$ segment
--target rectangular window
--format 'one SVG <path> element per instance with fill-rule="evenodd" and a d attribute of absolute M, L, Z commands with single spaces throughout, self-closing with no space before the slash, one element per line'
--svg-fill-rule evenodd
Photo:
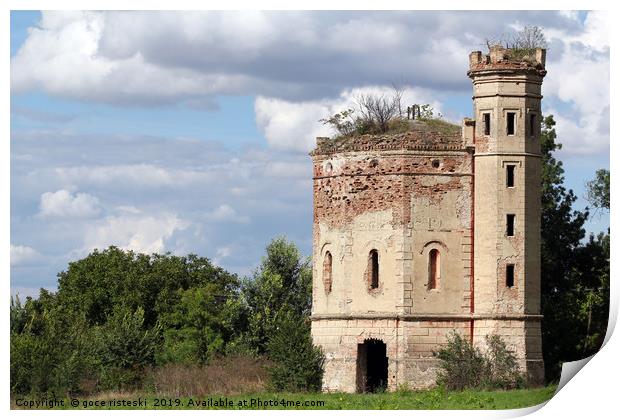
<path fill-rule="evenodd" d="M 509 236 L 514 236 L 515 220 L 515 215 L 513 214 L 509 214 L 507 215 L 506 224 L 506 235 Z"/>
<path fill-rule="evenodd" d="M 534 136 L 535 134 L 536 115 L 534 114 L 530 114 L 529 124 L 529 128 L 530 136 Z"/>
<path fill-rule="evenodd" d="M 510 288 L 515 286 L 514 285 L 514 268 L 515 268 L 513 264 L 510 264 L 506 266 L 506 286 Z"/>
<path fill-rule="evenodd" d="M 514 182 L 515 180 L 514 176 L 515 172 L 515 165 L 507 165 L 506 168 L 506 186 L 509 187 L 513 187 L 515 186 Z"/>
<path fill-rule="evenodd" d="M 438 288 L 440 276 L 440 254 L 438 250 L 432 249 L 429 254 L 429 275 L 428 288 L 429 290 Z"/>
<path fill-rule="evenodd" d="M 377 289 L 379 286 L 379 271 L 378 250 L 372 250 L 369 255 L 369 268 L 368 266 L 370 276 L 369 279 L 369 289 Z"/>
<path fill-rule="evenodd" d="M 508 112 L 507 115 L 507 135 L 514 135 L 515 133 L 515 121 L 516 113 L 512 112 Z"/>
<path fill-rule="evenodd" d="M 490 113 L 485 113 L 483 114 L 484 128 L 484 135 L 490 135 Z"/>

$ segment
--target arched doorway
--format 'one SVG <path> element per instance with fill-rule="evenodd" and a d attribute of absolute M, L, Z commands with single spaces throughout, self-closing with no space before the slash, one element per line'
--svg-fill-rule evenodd
<path fill-rule="evenodd" d="M 388 360 L 386 352 L 386 345 L 383 341 L 376 339 L 366 339 L 363 344 L 358 344 L 357 361 L 357 377 L 356 379 L 358 392 L 375 392 L 387 389 L 388 375 Z"/>

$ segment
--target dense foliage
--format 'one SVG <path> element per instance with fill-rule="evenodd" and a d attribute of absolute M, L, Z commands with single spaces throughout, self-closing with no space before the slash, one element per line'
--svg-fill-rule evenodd
<path fill-rule="evenodd" d="M 573 192 L 564 188 L 564 170 L 561 162 L 554 158 L 553 153 L 561 148 L 561 144 L 556 142 L 555 122 L 552 116 L 547 116 L 542 123 L 541 143 L 543 159 L 542 164 L 542 241 L 541 304 L 544 317 L 542 325 L 544 359 L 547 380 L 559 380 L 562 363 L 583 358 L 595 353 L 601 346 L 606 332 L 609 308 L 609 232 L 591 235 L 586 242 L 584 224 L 589 216 L 588 209 L 582 211 L 574 210 L 573 206 L 577 198 Z M 609 206 L 609 185 L 608 171 L 599 171 L 598 174 L 607 172 L 607 183 L 599 181 L 602 175 L 597 175 L 597 181 L 590 184 L 590 197 L 601 197 L 598 203 Z"/>
<path fill-rule="evenodd" d="M 277 391 L 287 390 L 292 391 L 320 391 L 323 369 L 324 357 L 320 348 L 313 345 L 310 333 L 310 324 L 308 318 L 289 310 L 281 314 L 275 330 L 268 343 L 268 354 L 275 364 L 270 370 L 272 387 Z"/>
<path fill-rule="evenodd" d="M 605 169 L 600 169 L 596 171 L 596 178 L 593 180 L 588 182 L 587 200 L 597 209 L 605 209 L 609 210 L 610 206 L 610 171 Z"/>
<path fill-rule="evenodd" d="M 322 372 L 320 351 L 312 345 L 306 319 L 309 314 L 311 301 L 311 271 L 307 260 L 303 259 L 294 244 L 278 237 L 267 248 L 267 255 L 252 278 L 242 280 L 211 263 L 208 259 L 196 256 L 144 255 L 111 247 L 103 251 L 96 250 L 85 258 L 69 264 L 67 271 L 59 273 L 58 290 L 55 294 L 42 289 L 38 299 L 28 298 L 24 304 L 17 298 L 11 298 L 11 392 L 18 394 L 40 394 L 57 395 L 141 387 L 146 369 L 167 364 L 204 365 L 217 356 L 236 353 L 269 356 L 268 348 L 274 348 L 274 387 L 288 390 L 284 378 L 297 390 L 315 389 Z M 297 340 L 285 352 L 281 349 L 282 331 Z M 290 359 L 306 361 L 301 379 L 296 379 L 297 371 Z"/>

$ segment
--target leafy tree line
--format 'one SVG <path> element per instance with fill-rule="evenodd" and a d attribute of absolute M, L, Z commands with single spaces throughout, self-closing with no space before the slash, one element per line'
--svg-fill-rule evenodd
<path fill-rule="evenodd" d="M 294 244 L 278 237 L 268 245 L 266 256 L 252 277 L 243 280 L 214 265 L 206 258 L 196 256 L 146 255 L 111 247 L 103 251 L 95 251 L 82 260 L 70 263 L 68 269 L 58 274 L 58 290 L 54 294 L 42 289 L 38 299 L 28 298 L 23 304 L 16 298 L 11 300 L 10 316 L 11 340 L 11 391 L 16 394 L 61 394 L 85 392 L 85 384 L 94 384 L 94 390 L 121 389 L 140 387 L 145 368 L 169 363 L 205 364 L 217 356 L 243 354 L 268 358 L 275 362 L 271 370 L 272 386 L 277 389 L 317 389 L 320 385 L 322 370 L 322 354 L 311 342 L 308 322 L 311 300 L 311 271 L 308 260 L 302 258 Z"/>

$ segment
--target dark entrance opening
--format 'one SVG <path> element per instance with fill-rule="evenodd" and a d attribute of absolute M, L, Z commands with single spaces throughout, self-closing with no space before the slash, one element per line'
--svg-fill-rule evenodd
<path fill-rule="evenodd" d="M 387 389 L 388 373 L 388 359 L 386 355 L 386 345 L 383 341 L 375 339 L 368 339 L 362 344 L 358 344 L 357 363 L 357 392 L 375 392 Z"/>

